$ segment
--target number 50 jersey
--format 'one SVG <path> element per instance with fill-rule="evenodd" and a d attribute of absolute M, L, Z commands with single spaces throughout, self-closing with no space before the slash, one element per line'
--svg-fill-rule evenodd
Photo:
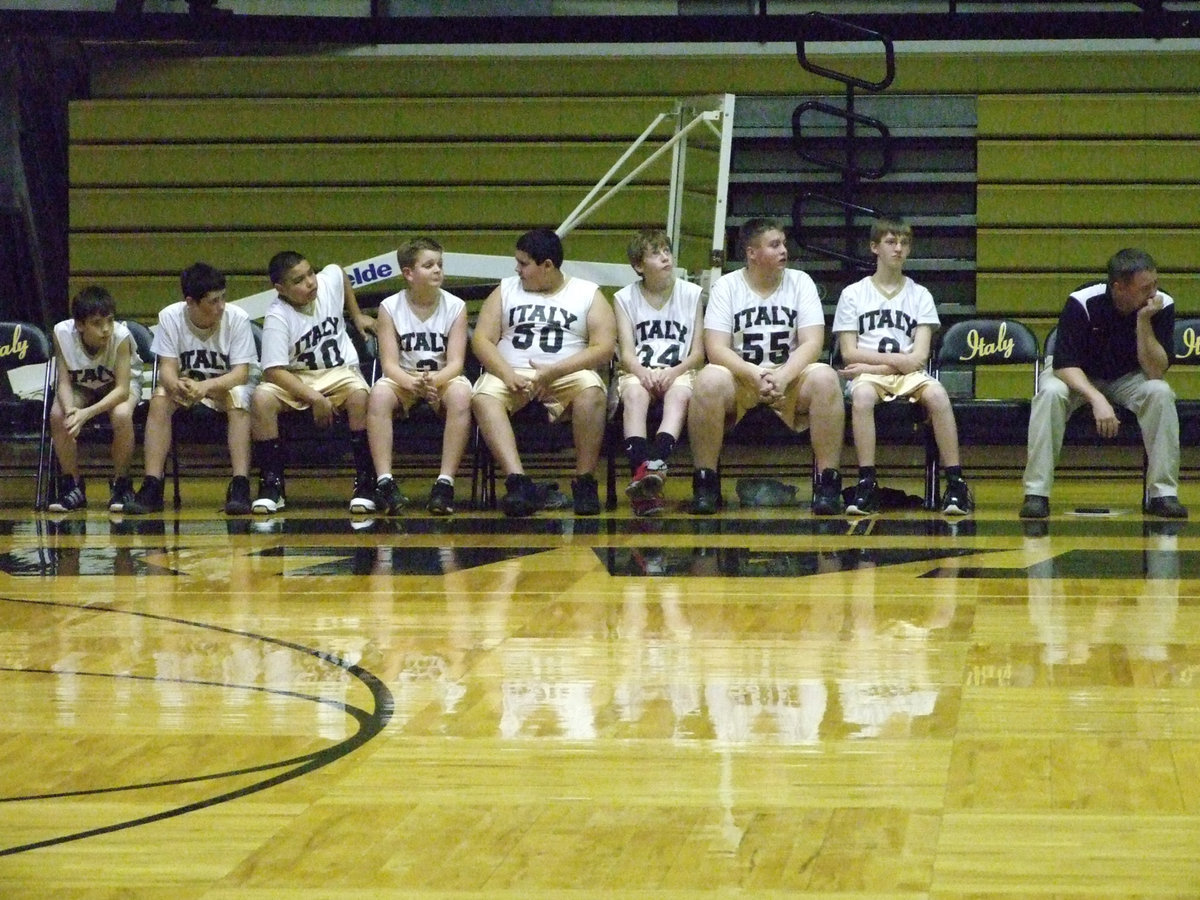
<path fill-rule="evenodd" d="M 598 288 L 596 283 L 570 276 L 555 293 L 550 295 L 524 291 L 517 275 L 501 280 L 501 337 L 496 347 L 505 361 L 512 367 L 527 368 L 533 363 L 549 363 L 582 351 L 588 344 L 587 317 Z"/>
<path fill-rule="evenodd" d="M 318 290 L 317 298 L 305 308 L 297 309 L 278 296 L 271 304 L 264 317 L 261 368 L 283 367 L 292 371 L 328 369 L 346 365 L 357 366 L 359 358 L 347 332 L 344 320 L 344 277 L 340 267 L 331 263 L 317 274 Z"/>

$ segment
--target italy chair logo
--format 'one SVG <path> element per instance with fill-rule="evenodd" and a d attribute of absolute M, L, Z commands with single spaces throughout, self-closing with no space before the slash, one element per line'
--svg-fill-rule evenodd
<path fill-rule="evenodd" d="M 990 341 L 976 329 L 972 329 L 967 335 L 966 342 L 968 350 L 967 354 L 960 356 L 960 361 L 969 361 L 973 359 L 988 359 L 997 357 L 1010 358 L 1016 342 L 1007 336 L 1007 326 L 1006 322 L 1001 322 L 997 330 L 995 339 Z"/>
<path fill-rule="evenodd" d="M 11 338 L 9 342 L 0 346 L 0 358 L 14 357 L 18 360 L 23 360 L 28 352 L 29 342 L 21 337 L 22 329 L 20 325 L 16 325 L 12 332 Z"/>

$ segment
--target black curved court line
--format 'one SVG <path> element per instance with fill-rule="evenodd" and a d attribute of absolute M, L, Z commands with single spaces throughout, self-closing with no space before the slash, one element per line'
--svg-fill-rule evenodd
<path fill-rule="evenodd" d="M 127 615 L 208 630 L 264 642 L 300 652 L 340 668 L 360 681 L 369 691 L 375 702 L 374 713 L 338 702 L 293 692 L 241 685 L 236 687 L 331 704 L 344 710 L 359 722 L 359 730 L 342 742 L 302 756 L 238 770 L 146 784 L 36 796 L 0 798 L 0 803 L 55 797 L 90 795 L 128 790 L 139 790 L 157 786 L 205 781 L 292 766 L 296 767 L 257 783 L 146 816 L 7 848 L 0 848 L 0 857 L 112 833 L 201 810 L 259 792 L 302 776 L 343 758 L 377 736 L 391 719 L 394 711 L 394 697 L 381 679 L 359 665 L 350 663 L 333 654 L 288 641 L 226 627 L 157 614 L 106 607 L 92 607 L 54 601 L 25 600 L 5 597 L 1 601 L 36 606 L 58 607 L 78 611 Z M 148 676 L 125 676 L 160 683 L 185 683 L 218 686 L 222 683 L 195 680 L 161 679 Z"/>

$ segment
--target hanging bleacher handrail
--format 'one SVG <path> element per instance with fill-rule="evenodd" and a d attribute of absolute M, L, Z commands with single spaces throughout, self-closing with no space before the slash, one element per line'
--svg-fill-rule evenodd
<path fill-rule="evenodd" d="M 796 41 L 796 52 L 800 66 L 807 71 L 843 84 L 856 86 L 869 91 L 876 92 L 886 89 L 894 80 L 896 74 L 894 44 L 892 39 L 875 30 L 856 25 L 839 18 L 814 11 L 807 14 L 801 20 L 802 28 L 805 23 L 817 22 L 848 32 L 848 39 L 878 40 L 883 44 L 885 60 L 885 75 L 881 80 L 875 81 L 866 80 L 850 74 L 816 64 L 807 57 L 803 33 Z"/>
<path fill-rule="evenodd" d="M 889 173 L 892 166 L 891 132 L 881 120 L 814 100 L 798 104 L 792 115 L 792 136 L 793 148 L 800 157 L 824 168 L 839 171 L 850 176 L 876 180 Z M 880 162 L 877 167 L 868 168 L 827 158 L 804 150 L 802 136 L 802 117 L 809 111 L 819 112 L 843 120 L 846 124 L 855 123 L 871 128 L 878 132 L 880 145 Z"/>

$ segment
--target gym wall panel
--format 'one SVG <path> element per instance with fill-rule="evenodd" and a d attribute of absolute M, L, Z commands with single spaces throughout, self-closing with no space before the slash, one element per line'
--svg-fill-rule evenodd
<path fill-rule="evenodd" d="M 285 98 L 251 99 L 225 98 L 124 101 L 77 101 L 70 104 L 69 123 L 72 143 L 187 142 L 239 142 L 444 140 L 449 137 L 480 140 L 636 138 L 658 113 L 671 111 L 673 101 L 660 98 L 505 98 L 483 97 L 464 99 L 424 98 L 379 99 L 375 98 Z"/>
<path fill-rule="evenodd" d="M 72 269 L 108 279 L 126 274 L 140 276 L 169 273 L 168 278 L 177 281 L 178 272 L 198 259 L 220 259 L 228 271 L 243 272 L 263 281 L 270 256 L 286 248 L 305 254 L 316 264 L 356 262 L 389 252 L 406 240 L 429 230 L 398 223 L 394 228 L 357 230 L 348 235 L 344 232 L 317 229 L 293 231 L 266 230 L 245 232 L 221 231 L 186 231 L 175 233 L 132 232 L 127 234 L 100 232 L 80 236 L 72 245 Z M 512 254 L 517 237 L 530 226 L 522 224 L 518 227 L 473 231 L 449 229 L 436 232 L 436 238 L 452 252 Z M 597 254 L 619 242 L 628 243 L 630 231 L 596 229 L 574 231 L 563 241 L 568 259 L 605 259 Z M 151 260 L 151 265 L 140 268 L 131 267 L 130 259 Z M 620 257 L 611 261 L 625 262 L 623 249 Z"/>
<path fill-rule="evenodd" d="M 989 180 L 1011 184 L 1022 183 L 1094 184 L 1098 183 L 1163 184 L 1200 181 L 1200 140 L 1101 140 L 1059 139 L 1051 141 L 1027 140 L 986 140 L 978 142 L 977 169 Z"/>
<path fill-rule="evenodd" d="M 71 189 L 71 228 L 75 231 L 102 230 L 164 231 L 197 229 L 293 229 L 302 231 L 315 225 L 324 228 L 375 229 L 395 226 L 399 222 L 421 222 L 426 229 L 519 227 L 520 223 L 555 225 L 569 214 L 581 197 L 581 190 L 560 186 L 531 186 L 503 191 L 503 202 L 487 202 L 486 191 L 475 187 L 405 187 L 349 188 L 222 188 L 202 191 L 190 188 L 121 189 L 87 188 Z M 631 186 L 600 208 L 587 221 L 594 226 L 635 228 L 661 219 L 666 211 L 661 189 Z"/>
<path fill-rule="evenodd" d="M 983 95 L 978 100 L 978 133 L 980 138 L 1034 136 L 1065 138 L 1082 136 L 1103 137 L 1156 138 L 1194 136 L 1200 129 L 1200 97 L 1193 94 L 1131 94 L 1097 93 L 1077 95 L 1056 93 L 1029 96 L 1017 95 Z"/>
<path fill-rule="evenodd" d="M 574 57 L 499 57 L 495 60 L 455 56 L 405 56 L 301 55 L 289 57 L 218 57 L 199 59 L 101 59 L 93 66 L 92 87 L 94 98 L 273 97 L 471 97 L 571 95 L 582 96 L 691 96 L 708 93 L 767 94 L 829 93 L 830 82 L 800 69 L 787 42 L 792 36 L 780 35 L 781 45 L 763 53 L 742 55 L 706 54 L 679 56 L 623 53 L 619 48 L 605 55 L 584 54 Z M 1200 83 L 1200 56 L 1193 53 L 1115 54 L 1098 51 L 1005 53 L 927 52 L 909 50 L 899 44 L 893 91 L 923 93 L 1001 93 L 1177 91 L 1184 85 Z M 809 48 L 812 61 L 871 80 L 882 78 L 881 52 L 830 55 L 817 46 Z"/>
<path fill-rule="evenodd" d="M 518 184 L 591 184 L 613 164 L 627 148 L 627 143 L 596 141 L 569 143 L 560 141 L 487 143 L 438 141 L 434 142 L 239 144 L 214 143 L 171 145 L 150 143 L 118 145 L 98 144 L 74 146 L 70 158 L 70 179 L 73 186 L 146 186 L 444 184 L 507 185 Z M 670 154 L 664 154 L 644 171 L 641 182 L 669 184 Z M 698 160 L 706 151 L 689 151 L 689 160 Z M 648 157 L 648 150 L 636 159 Z"/>
<path fill-rule="evenodd" d="M 977 305 L 980 313 L 993 314 L 1011 312 L 1015 314 L 1056 315 L 1069 294 L 1083 284 L 1103 278 L 1105 260 L 1102 255 L 1091 269 L 1042 273 L 1025 272 L 979 273 L 977 280 Z M 1182 310 L 1200 310 L 1200 273 L 1165 273 L 1160 274 L 1160 287 L 1176 299 Z"/>
<path fill-rule="evenodd" d="M 1200 225 L 1200 207 L 1194 186 L 1180 185 L 1049 184 L 1041 185 L 981 184 L 977 187 L 977 220 L 979 227 L 1091 227 L 1168 228 L 1181 225 Z"/>
<path fill-rule="evenodd" d="M 1152 253 L 1162 272 L 1195 272 L 1199 269 L 1196 258 L 1196 233 L 1187 229 L 1095 228 L 1032 229 L 1028 228 L 981 228 L 979 232 L 979 253 L 978 264 L 980 272 L 1087 272 L 1102 271 L 1107 260 L 1116 250 L 1131 246 L 1143 247 Z"/>

